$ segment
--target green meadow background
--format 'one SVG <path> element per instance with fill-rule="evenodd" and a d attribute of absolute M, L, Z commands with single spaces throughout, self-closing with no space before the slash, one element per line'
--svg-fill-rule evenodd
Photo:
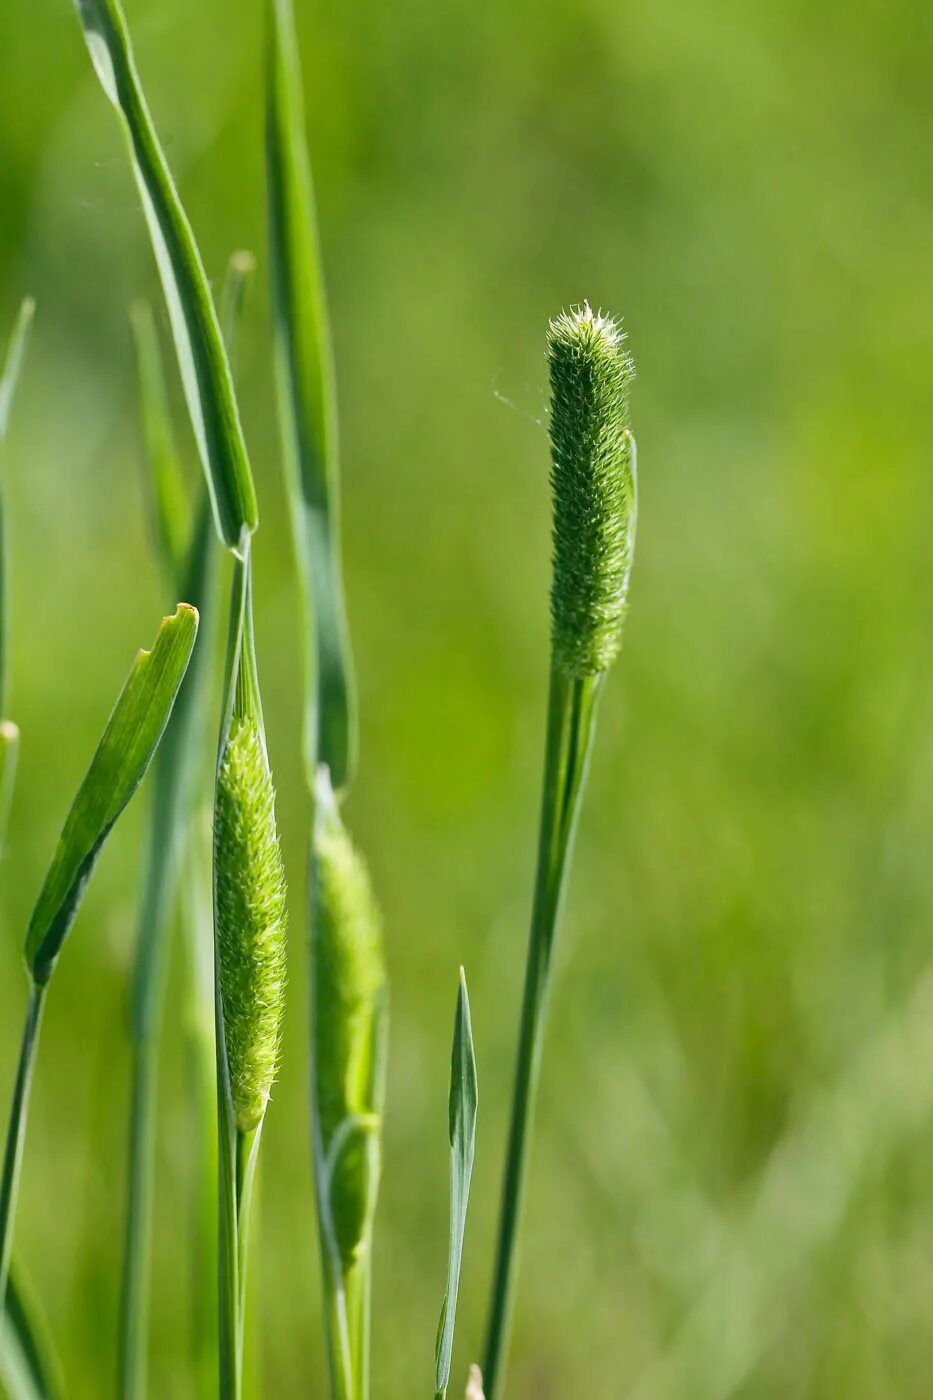
<path fill-rule="evenodd" d="M 481 1349 L 532 875 L 547 669 L 549 546 L 544 330 L 550 313 L 584 297 L 625 317 L 638 367 L 634 406 L 641 476 L 639 539 L 624 653 L 607 686 L 562 936 L 534 1155 L 510 1395 L 528 1400 L 748 1400 L 928 1397 L 933 1366 L 933 110 L 933 8 L 917 3 L 691 0 L 297 0 L 340 384 L 346 569 L 362 706 L 361 765 L 348 816 L 371 861 L 386 920 L 394 1002 L 385 1173 L 377 1234 L 374 1391 L 381 1400 L 427 1396 L 447 1257 L 446 1088 L 458 963 L 468 970 L 481 1082 L 478 1147 L 452 1396 Z M 0 9 L 0 325 L 8 327 L 24 292 L 40 303 L 6 464 L 13 612 L 11 713 L 24 737 L 10 840 L 0 874 L 0 1112 L 6 1113 L 25 998 L 20 941 L 61 821 L 131 657 L 168 606 L 147 533 L 127 305 L 158 289 L 117 125 L 97 86 L 69 0 L 4 0 Z M 231 248 L 254 249 L 260 264 L 244 327 L 239 379 L 263 516 L 256 544 L 259 651 L 291 884 L 291 987 L 283 1067 L 267 1122 L 253 1298 L 256 1395 L 325 1394 L 306 1108 L 305 805 L 299 762 L 301 648 L 274 411 L 265 281 L 260 0 L 126 0 L 142 75 L 211 276 L 218 285 Z M 108 846 L 55 979 L 39 1060 L 16 1247 L 43 1296 L 74 1397 L 114 1394 L 129 1058 L 124 1024 L 147 795 L 144 788 Z M 192 1396 L 190 1138 L 176 951 L 160 1106 L 151 1395 Z M 173 395 L 192 480 L 198 465 L 174 378 Z"/>

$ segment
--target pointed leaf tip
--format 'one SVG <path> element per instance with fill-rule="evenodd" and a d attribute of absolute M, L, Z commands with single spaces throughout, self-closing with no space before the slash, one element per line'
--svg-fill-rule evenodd
<path fill-rule="evenodd" d="M 198 626 L 198 612 L 190 605 L 181 603 L 173 614 L 163 620 L 152 650 L 137 655 L 67 818 L 28 927 L 25 948 L 26 962 L 36 984 L 48 981 L 106 837 L 143 778 L 162 737 L 193 650 Z"/>

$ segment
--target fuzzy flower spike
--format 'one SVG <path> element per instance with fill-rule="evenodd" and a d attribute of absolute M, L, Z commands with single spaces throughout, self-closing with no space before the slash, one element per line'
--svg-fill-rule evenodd
<path fill-rule="evenodd" d="M 630 391 L 635 366 L 625 347 L 626 336 L 617 320 L 593 312 L 585 301 L 582 307 L 561 313 L 549 324 L 547 340 L 551 393 L 551 481 L 554 503 L 551 609 L 554 662 L 569 675 L 583 677 L 607 671 L 619 651 L 633 557 L 637 510 L 636 454 L 630 423 Z"/>

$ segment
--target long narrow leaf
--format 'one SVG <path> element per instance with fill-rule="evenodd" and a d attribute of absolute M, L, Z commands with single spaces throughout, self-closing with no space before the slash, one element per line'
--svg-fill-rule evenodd
<path fill-rule="evenodd" d="M 313 788 L 315 764 L 327 764 L 335 791 L 346 787 L 354 766 L 356 741 L 352 669 L 344 603 L 339 543 L 338 444 L 335 378 L 310 166 L 307 150 L 300 70 L 290 0 L 269 0 L 267 142 L 270 238 L 273 284 L 274 322 L 282 434 L 296 546 L 304 593 L 308 682 L 305 747 L 309 786 Z"/>
<path fill-rule="evenodd" d="M 211 492 L 218 532 L 227 547 L 238 550 L 243 532 L 253 532 L 258 522 L 255 492 L 227 357 L 214 304 L 197 245 L 156 134 L 135 65 L 127 27 L 118 0 L 75 0 L 94 67 L 105 93 L 121 117 L 169 313 L 189 411 Z"/>
<path fill-rule="evenodd" d="M 0 1382 L 11 1400 L 57 1400 L 65 1394 L 60 1366 L 44 1315 L 32 1290 L 19 1270 L 15 1266 L 10 1274 L 0 1326 Z"/>
<path fill-rule="evenodd" d="M 191 514 L 171 421 L 162 356 L 154 317 L 149 303 L 139 302 L 131 309 L 131 321 L 136 353 L 139 402 L 146 459 L 147 501 L 149 508 L 152 532 L 165 568 L 174 582 L 182 568 L 191 524 Z"/>
<path fill-rule="evenodd" d="M 10 721 L 0 719 L 0 855 L 2 857 L 12 799 L 19 746 L 19 731 L 17 726 Z"/>
<path fill-rule="evenodd" d="M 32 299 L 25 299 L 22 304 L 11 338 L 0 384 L 0 719 L 5 712 L 7 699 L 7 663 L 8 602 L 7 595 L 5 527 L 3 515 L 3 457 L 13 397 L 18 380 L 28 333 L 34 314 L 35 305 Z"/>
<path fill-rule="evenodd" d="M 465 975 L 461 968 L 452 1052 L 449 1106 L 449 1135 L 451 1150 L 450 1232 L 447 1288 L 441 1312 L 435 1354 L 435 1400 L 444 1400 L 449 1383 L 463 1246 L 474 1155 L 478 1092 L 469 1003 Z"/>
<path fill-rule="evenodd" d="M 168 721 L 195 642 L 198 623 L 197 610 L 182 603 L 172 616 L 163 620 L 153 649 L 138 654 L 70 811 L 28 927 L 25 946 L 26 960 L 35 983 L 47 983 L 106 837 L 145 774 Z"/>
<path fill-rule="evenodd" d="M 0 377 L 0 442 L 3 442 L 7 434 L 12 401 L 21 368 L 28 332 L 35 312 L 35 304 L 33 298 L 26 298 L 22 303 L 9 344 L 2 377 Z"/>

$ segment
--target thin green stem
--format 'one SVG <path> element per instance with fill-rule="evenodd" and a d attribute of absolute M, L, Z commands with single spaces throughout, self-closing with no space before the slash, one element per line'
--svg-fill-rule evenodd
<path fill-rule="evenodd" d="M 531 1136 L 549 994 L 553 948 L 589 752 L 601 677 L 574 678 L 552 665 L 549 699 L 545 767 L 536 876 L 513 1100 L 484 1370 L 486 1400 L 498 1400 L 502 1388 L 518 1262 L 518 1245 L 529 1145 Z"/>
<path fill-rule="evenodd" d="M 20 1056 L 8 1128 L 0 1189 L 0 1313 L 4 1307 L 10 1261 L 17 1192 L 26 1131 L 30 1088 L 38 1041 L 46 988 L 44 984 L 31 983 L 21 1046 Z"/>
<path fill-rule="evenodd" d="M 220 1227 L 219 1276 L 220 1316 L 220 1400 L 240 1400 L 242 1393 L 243 1355 L 249 1225 L 257 1159 L 262 1125 L 246 1134 L 235 1127 L 229 1104 L 219 1103 L 221 1125 L 219 1143 Z M 222 1100 L 228 1096 L 221 1090 Z"/>
<path fill-rule="evenodd" d="M 146 1362 L 152 1203 L 158 1044 L 151 1036 L 134 1044 L 134 1054 L 128 1173 L 128 1205 L 125 1230 L 124 1263 L 122 1282 L 119 1372 L 119 1392 L 123 1400 L 137 1400 L 146 1392 Z"/>
<path fill-rule="evenodd" d="M 348 1294 L 340 1271 L 329 1257 L 325 1256 L 323 1270 L 325 1298 L 325 1314 L 331 1384 L 332 1400 L 355 1400 L 358 1392 L 354 1379 L 354 1367 Z M 327 1245 L 323 1244 L 324 1256 L 328 1254 Z"/>
<path fill-rule="evenodd" d="M 239 1400 L 242 1380 L 239 1340 L 239 1256 L 237 1222 L 237 1162 L 236 1133 L 229 1097 L 226 1091 L 226 1074 L 221 1065 L 222 1045 L 218 1048 L 218 1171 L 219 1205 L 218 1263 L 219 1337 L 219 1379 L 221 1400 Z M 222 1029 L 219 1022 L 219 1039 L 222 1043 Z"/>

